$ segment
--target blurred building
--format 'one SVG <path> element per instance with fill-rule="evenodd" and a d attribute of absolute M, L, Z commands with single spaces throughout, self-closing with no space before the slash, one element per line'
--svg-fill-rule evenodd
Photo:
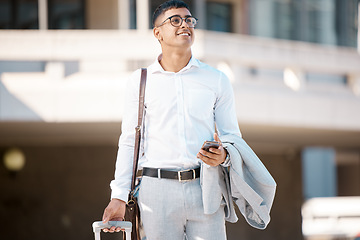
<path fill-rule="evenodd" d="M 123 96 L 127 75 L 137 68 L 145 67 L 155 60 L 161 49 L 151 30 L 151 14 L 162 1 L 155 0 L 0 0 L 0 154 L 7 164 L 0 164 L 0 223 L 1 239 L 91 239 L 91 222 L 100 218 L 110 196 L 109 183 L 113 176 L 118 140 L 123 112 Z M 278 190 L 272 212 L 272 221 L 265 232 L 250 228 L 241 217 L 237 224 L 228 224 L 228 239 L 286 240 L 303 238 L 301 230 L 301 207 L 305 200 L 313 197 L 360 196 L 360 56 L 357 48 L 359 0 L 194 0 L 186 1 L 199 21 L 193 53 L 195 57 L 225 72 L 232 81 L 236 99 L 238 119 L 244 138 L 261 158 L 278 183 Z"/>

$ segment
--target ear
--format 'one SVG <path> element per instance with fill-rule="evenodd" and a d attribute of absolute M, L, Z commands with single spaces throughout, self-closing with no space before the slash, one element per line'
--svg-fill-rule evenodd
<path fill-rule="evenodd" d="M 153 27 L 153 33 L 156 39 L 157 37 L 158 41 L 161 41 L 162 40 L 161 31 L 159 28 L 155 27 L 154 29 Z"/>

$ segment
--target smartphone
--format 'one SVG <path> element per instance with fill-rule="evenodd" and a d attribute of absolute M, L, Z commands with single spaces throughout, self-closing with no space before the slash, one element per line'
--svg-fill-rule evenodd
<path fill-rule="evenodd" d="M 220 144 L 219 142 L 213 141 L 205 141 L 202 147 L 202 149 L 209 152 L 209 148 L 219 148 Z"/>

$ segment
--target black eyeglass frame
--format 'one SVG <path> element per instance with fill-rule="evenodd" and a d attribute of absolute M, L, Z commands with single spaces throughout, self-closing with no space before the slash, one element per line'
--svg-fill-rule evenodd
<path fill-rule="evenodd" d="M 165 19 L 160 25 L 159 25 L 155 27 L 159 27 L 163 25 L 164 25 L 167 20 L 170 20 L 170 24 L 174 27 L 178 27 L 181 26 L 185 18 L 185 22 L 185 23 L 189 24 L 186 21 L 186 20 L 190 18 L 195 19 L 196 22 L 193 27 L 189 26 L 189 27 L 193 28 L 197 25 L 198 19 L 192 16 L 187 16 L 183 18 L 181 16 L 177 15 L 172 15 L 174 16 L 171 16 Z M 180 24 L 178 26 L 174 26 L 171 20 L 174 17 L 179 17 L 181 20 Z"/>

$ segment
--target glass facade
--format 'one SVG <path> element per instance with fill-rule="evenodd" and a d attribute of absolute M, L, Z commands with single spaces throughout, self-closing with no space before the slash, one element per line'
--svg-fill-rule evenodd
<path fill-rule="evenodd" d="M 38 16 L 38 0 L 0 0 L 0 29 L 39 29 Z"/>
<path fill-rule="evenodd" d="M 317 197 L 333 197 L 337 196 L 337 189 L 336 158 L 336 154 L 334 149 L 330 148 L 310 147 L 306 147 L 302 152 L 302 168 L 303 190 L 304 198 L 307 199 Z"/>
<path fill-rule="evenodd" d="M 38 0 L 0 0 L 0 29 L 39 29 Z M 47 4 L 48 10 L 48 25 L 49 29 L 85 29 L 85 0 L 48 0 Z"/>
<path fill-rule="evenodd" d="M 85 7 L 84 4 L 84 0 L 48 0 L 48 19 L 49 29 L 85 29 L 85 23 L 84 18 L 85 20 L 84 11 Z"/>
<path fill-rule="evenodd" d="M 130 0 L 130 29 L 136 29 L 136 0 Z"/>
<path fill-rule="evenodd" d="M 358 5 L 360 0 L 225 0 L 201 0 L 204 4 L 201 10 L 193 8 L 198 6 L 195 1 L 185 0 L 193 12 L 204 11 L 205 19 L 200 19 L 202 26 L 209 30 L 215 31 L 243 33 L 255 36 L 310 42 L 321 44 L 353 47 L 357 46 Z M 48 12 L 48 29 L 86 29 L 86 7 L 87 0 L 47 0 Z M 0 29 L 39 29 L 38 12 L 38 0 L 0 0 Z M 136 29 L 136 0 L 127 0 L 130 4 L 130 29 Z M 165 1 L 161 0 L 149 0 L 149 29 L 152 28 L 151 23 L 152 14 L 157 6 Z M 99 0 L 95 0 L 96 4 L 106 4 Z M 241 30 L 238 22 L 242 18 Z M 239 14 L 244 17 L 239 18 Z"/>
<path fill-rule="evenodd" d="M 357 42 L 358 17 L 359 12 L 358 11 L 358 5 L 360 2 L 359 0 L 336 0 L 337 17 L 336 22 L 337 44 L 341 46 L 356 46 Z"/>
<path fill-rule="evenodd" d="M 207 1 L 206 8 L 206 14 L 207 18 L 206 25 L 206 29 L 215 31 L 232 32 L 232 6 L 230 3 L 208 2 Z"/>
<path fill-rule="evenodd" d="M 249 0 L 249 34 L 257 36 L 310 42 L 328 45 L 334 45 L 356 47 L 357 37 L 357 28 L 358 6 L 359 0 L 266 0 Z"/>

